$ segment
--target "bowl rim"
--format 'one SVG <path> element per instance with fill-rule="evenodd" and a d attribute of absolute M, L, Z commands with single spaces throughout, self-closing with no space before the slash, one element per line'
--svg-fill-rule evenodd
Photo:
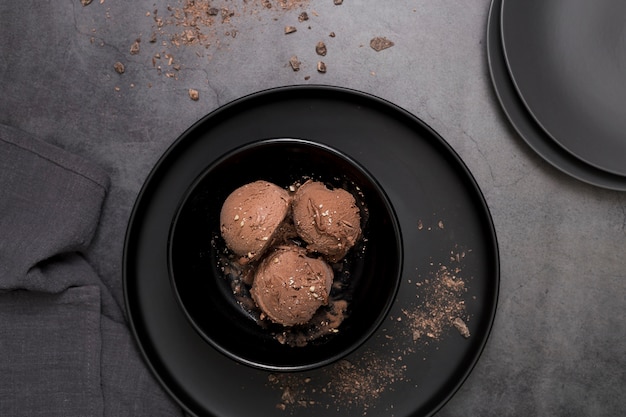
<path fill-rule="evenodd" d="M 189 185 L 178 203 L 168 231 L 167 246 L 167 260 L 168 276 L 173 295 L 187 322 L 202 339 L 219 352 L 232 360 L 257 369 L 273 372 L 298 372 L 307 371 L 327 366 L 342 359 L 362 346 L 375 334 L 385 320 L 395 302 L 400 286 L 404 264 L 404 247 L 401 229 L 397 214 L 385 190 L 371 173 L 353 158 L 341 151 L 327 144 L 303 138 L 293 138 L 275 137 L 269 138 L 254 139 L 220 155 L 207 164 Z M 224 347 L 205 332 L 185 305 L 177 286 L 174 271 L 173 258 L 173 237 L 182 210 L 197 187 L 213 169 L 230 158 L 244 151 L 267 145 L 279 145 L 282 144 L 292 144 L 313 147 L 330 153 L 339 158 L 344 160 L 352 166 L 371 183 L 389 216 L 397 252 L 397 268 L 393 278 L 393 288 L 384 305 L 376 318 L 359 337 L 345 348 L 323 359 L 308 363 L 293 365 L 279 365 L 263 363 L 245 358 Z"/>

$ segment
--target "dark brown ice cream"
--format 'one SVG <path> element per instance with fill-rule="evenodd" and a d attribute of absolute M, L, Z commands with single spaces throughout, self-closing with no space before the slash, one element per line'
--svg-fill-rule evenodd
<path fill-rule="evenodd" d="M 333 270 L 324 260 L 307 256 L 307 251 L 295 245 L 278 246 L 265 257 L 257 269 L 251 291 L 252 298 L 264 314 L 272 321 L 287 326 L 292 326 L 307 323 L 321 306 L 327 304 L 333 280 Z"/>
<path fill-rule="evenodd" d="M 360 211 L 352 194 L 342 188 L 329 189 L 321 182 L 309 180 L 299 187 L 295 194 L 292 205 L 294 225 L 299 235 L 308 245 L 309 250 L 326 255 L 330 262 L 335 262 L 343 258 L 351 247 L 356 243 L 361 234 L 360 219 Z"/>
<path fill-rule="evenodd" d="M 271 245 L 275 235 L 290 210 L 290 197 L 287 191 L 270 182 L 260 180 L 242 186 L 231 193 L 224 202 L 220 215 L 221 234 L 228 248 L 238 255 L 253 259 L 258 257 Z"/>

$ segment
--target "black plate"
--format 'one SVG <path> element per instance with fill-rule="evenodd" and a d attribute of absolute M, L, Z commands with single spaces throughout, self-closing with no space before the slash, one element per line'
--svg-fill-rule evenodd
<path fill-rule="evenodd" d="M 146 362 L 167 392 L 191 414 L 219 416 L 285 416 L 291 407 L 299 415 L 332 415 L 351 416 L 392 414 L 398 417 L 433 415 L 461 386 L 478 360 L 490 332 L 496 309 L 499 280 L 499 258 L 495 232 L 487 205 L 473 177 L 459 157 L 440 136 L 413 115 L 385 101 L 360 92 L 333 87 L 295 86 L 261 92 L 238 100 L 211 113 L 184 133 L 161 158 L 140 192 L 129 223 L 124 252 L 124 280 L 126 303 L 132 329 Z M 403 277 L 390 316 L 371 339 L 341 362 L 307 372 L 276 375 L 241 364 L 216 351 L 195 332 L 177 305 L 168 277 L 167 242 L 170 225 L 186 190 L 209 164 L 232 149 L 255 140 L 283 137 L 308 139 L 334 147 L 362 164 L 385 190 L 397 214 L 404 247 Z M 467 340 L 450 326 L 439 339 L 413 338 L 405 312 L 415 311 L 424 288 L 415 285 L 433 277 L 441 265 L 462 269 L 458 274 L 466 282 L 467 292 L 463 294 L 471 335 Z M 356 384 L 372 389 L 365 391 Z"/>
<path fill-rule="evenodd" d="M 565 149 L 585 162 L 614 174 L 626 176 L 626 2 L 618 0 L 503 0 L 501 14 L 502 41 L 510 74 L 522 100 L 533 117 L 546 133 Z"/>
<path fill-rule="evenodd" d="M 502 0 L 493 0 L 490 11 L 488 25 L 487 42 L 488 62 L 493 85 L 501 106 L 512 125 L 528 145 L 547 162 L 563 172 L 577 179 L 592 185 L 614 190 L 626 191 L 626 177 L 609 173 L 584 162 L 565 150 L 550 138 L 547 134 L 536 122 L 529 113 L 518 95 L 507 68 L 501 39 L 500 20 L 500 13 Z"/>

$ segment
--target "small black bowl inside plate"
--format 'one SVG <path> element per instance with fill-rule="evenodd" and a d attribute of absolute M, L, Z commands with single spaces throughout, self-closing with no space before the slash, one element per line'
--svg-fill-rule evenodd
<path fill-rule="evenodd" d="M 189 188 L 180 205 L 171 227 L 168 245 L 170 279 L 177 300 L 189 322 L 210 345 L 231 358 L 245 364 L 270 371 L 301 371 L 327 365 L 354 351 L 372 335 L 385 318 L 396 296 L 402 270 L 402 243 L 397 219 L 387 197 L 374 178 L 353 160 L 337 150 L 321 144 L 301 139 L 268 139 L 250 143 L 234 150 L 211 163 Z M 238 187 L 257 180 L 269 181 L 286 189 L 290 186 L 307 179 L 321 181 L 333 188 L 340 187 L 352 193 L 361 209 L 362 237 L 341 262 L 332 265 L 336 276 L 330 299 L 341 299 L 347 303 L 346 316 L 336 330 L 297 346 L 285 342 L 284 335 L 290 332 L 307 332 L 306 326 L 288 328 L 262 320 L 250 299 L 246 299 L 246 285 L 236 279 L 236 263 L 229 264 L 229 252 L 220 234 L 220 210 L 227 196 Z"/>

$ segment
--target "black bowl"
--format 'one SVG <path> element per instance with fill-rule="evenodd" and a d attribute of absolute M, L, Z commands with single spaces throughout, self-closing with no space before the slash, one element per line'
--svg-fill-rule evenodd
<path fill-rule="evenodd" d="M 402 250 L 399 226 L 392 207 L 384 192 L 371 175 L 353 160 L 328 146 L 300 139 L 269 139 L 250 143 L 223 156 L 211 164 L 190 187 L 181 203 L 171 228 L 169 243 L 169 265 L 171 282 L 177 299 L 188 320 L 200 335 L 217 350 L 244 364 L 271 371 L 300 371 L 326 365 L 343 357 L 362 345 L 375 331 L 386 317 L 394 301 L 400 280 L 402 264 Z M 219 233 L 220 225 L 219 219 L 222 203 L 233 190 L 247 183 L 262 179 L 286 188 L 309 178 L 324 182 L 330 187 L 341 187 L 352 193 L 361 207 L 363 237 L 339 264 L 334 264 L 336 286 L 331 293 L 331 298 L 341 298 L 348 302 L 347 316 L 335 332 L 313 340 L 301 347 L 279 342 L 279 335 L 287 329 L 260 319 L 253 306 L 242 302 L 242 282 L 237 282 L 228 266 L 228 251 Z"/>

